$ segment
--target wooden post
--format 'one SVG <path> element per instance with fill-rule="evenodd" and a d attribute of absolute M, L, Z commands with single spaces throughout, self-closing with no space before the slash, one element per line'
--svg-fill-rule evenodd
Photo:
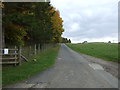
<path fill-rule="evenodd" d="M 2 42 L 3 44 L 2 37 L 2 9 L 0 7 L 0 50 L 1 48 L 0 52 L 1 56 L 0 54 L 0 63 L 2 63 Z M 2 65 L 0 65 L 0 87 L 2 90 Z"/>
<path fill-rule="evenodd" d="M 34 50 L 35 48 L 35 53 L 34 53 L 36 56 L 36 45 L 35 43 Z"/>
<path fill-rule="evenodd" d="M 39 46 L 40 44 L 40 54 L 42 51 L 42 44 L 40 42 Z"/>
<path fill-rule="evenodd" d="M 19 65 L 21 65 L 21 47 L 19 46 L 18 56 L 19 60 Z"/>
<path fill-rule="evenodd" d="M 43 44 L 43 51 L 44 53 L 45 44 Z"/>
<path fill-rule="evenodd" d="M 31 55 L 31 46 L 29 46 L 29 58 Z"/>
<path fill-rule="evenodd" d="M 17 49 L 15 45 L 15 53 L 14 51 L 15 55 L 15 65 L 16 67 L 17 60 L 16 57 L 17 59 L 16 52 L 17 54 L 16 49 Z"/>
<path fill-rule="evenodd" d="M 1 17 L 0 22 L 0 61 L 2 64 L 2 52 L 3 54 L 2 50 L 3 46 L 2 47 L 3 43 L 2 36 L 3 38 L 2 34 L 3 36 L 2 27 L 2 9 L 0 7 L 0 19 Z M 1 81 L 1 77 L 0 79 Z M 0 65 L 0 67 L 1 67 L 1 66 Z M 0 83 L 1 83 L 1 82 L 0 81 Z"/>
<path fill-rule="evenodd" d="M 38 53 L 40 53 L 40 44 L 38 44 Z"/>

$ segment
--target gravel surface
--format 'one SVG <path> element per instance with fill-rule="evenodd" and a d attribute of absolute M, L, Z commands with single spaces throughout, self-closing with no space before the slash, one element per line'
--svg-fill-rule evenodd
<path fill-rule="evenodd" d="M 119 78 L 120 80 L 120 76 L 118 74 L 118 65 L 120 65 L 120 64 L 116 63 L 117 62 L 106 61 L 102 59 L 97 58 L 87 55 L 83 54 L 79 54 L 82 56 L 87 60 L 90 62 L 99 64 L 103 66 L 104 70 L 110 73 L 117 78 Z"/>

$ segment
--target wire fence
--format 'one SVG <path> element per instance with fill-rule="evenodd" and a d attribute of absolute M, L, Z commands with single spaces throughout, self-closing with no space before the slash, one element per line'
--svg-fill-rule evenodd
<path fill-rule="evenodd" d="M 31 58 L 38 54 L 40 54 L 45 51 L 49 49 L 57 46 L 59 44 L 45 44 L 41 45 L 39 44 L 35 44 L 33 45 L 25 46 L 21 48 L 21 52 L 23 56 L 24 56 L 28 59 L 30 60 Z"/>

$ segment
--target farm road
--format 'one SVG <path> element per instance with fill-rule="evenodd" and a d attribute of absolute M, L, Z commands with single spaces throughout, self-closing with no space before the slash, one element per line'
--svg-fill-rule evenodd
<path fill-rule="evenodd" d="M 14 88 L 117 88 L 118 86 L 118 82 L 117 78 L 116 78 L 109 73 L 105 71 L 104 70 L 99 64 L 95 64 L 88 61 L 79 54 L 75 52 L 69 48 L 64 44 L 62 44 L 59 53 L 56 63 L 53 67 L 34 76 L 27 80 L 23 82 L 21 82 L 7 87 Z"/>

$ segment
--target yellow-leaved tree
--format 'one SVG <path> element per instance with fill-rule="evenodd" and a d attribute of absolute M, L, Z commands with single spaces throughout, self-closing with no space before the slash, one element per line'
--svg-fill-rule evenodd
<path fill-rule="evenodd" d="M 53 36 L 51 41 L 56 43 L 61 42 L 62 39 L 61 38 L 62 33 L 64 32 L 63 26 L 62 22 L 63 24 L 63 21 L 61 17 L 60 16 L 60 12 L 54 8 L 50 11 L 55 13 L 53 15 L 51 18 L 53 25 Z"/>

